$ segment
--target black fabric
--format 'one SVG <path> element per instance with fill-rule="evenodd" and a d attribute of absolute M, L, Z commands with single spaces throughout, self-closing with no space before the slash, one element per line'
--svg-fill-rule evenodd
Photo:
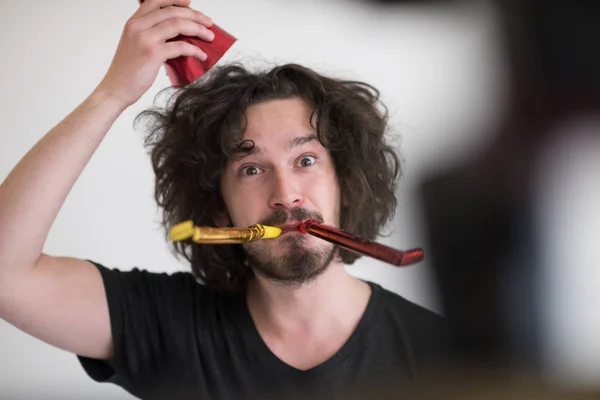
<path fill-rule="evenodd" d="M 306 398 L 321 394 L 329 398 L 336 394 L 344 398 L 343 391 L 390 376 L 398 382 L 404 379 L 412 381 L 425 371 L 426 364 L 439 354 L 443 340 L 444 321 L 439 316 L 371 283 L 372 294 L 364 314 L 353 334 L 341 349 L 327 361 L 307 371 L 302 371 L 288 365 L 275 356 L 262 340 L 247 308 L 244 294 L 230 295 L 214 294 L 198 283 L 190 273 L 158 274 L 136 269 L 126 272 L 95 264 L 100 271 L 104 282 L 110 314 L 114 346 L 114 357 L 110 363 L 79 356 L 82 366 L 93 380 L 117 384 L 135 396 L 144 399 L 207 399 Z"/>

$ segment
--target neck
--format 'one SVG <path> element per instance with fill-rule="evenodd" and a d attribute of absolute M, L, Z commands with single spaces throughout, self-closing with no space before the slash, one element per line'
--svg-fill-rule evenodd
<path fill-rule="evenodd" d="M 362 316 L 370 295 L 370 289 L 367 284 L 353 277 L 347 273 L 343 264 L 338 261 L 333 261 L 331 265 L 320 275 L 315 279 L 300 286 L 287 286 L 281 283 L 273 281 L 258 275 L 248 285 L 248 306 L 256 324 L 267 327 L 272 333 L 293 330 L 307 330 L 318 329 L 329 323 L 354 324 Z"/>

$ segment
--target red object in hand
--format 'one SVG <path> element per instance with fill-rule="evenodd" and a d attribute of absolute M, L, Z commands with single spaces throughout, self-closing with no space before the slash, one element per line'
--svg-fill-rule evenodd
<path fill-rule="evenodd" d="M 235 42 L 236 38 L 231 35 L 218 26 L 214 24 L 209 28 L 214 34 L 214 40 L 211 42 L 207 42 L 198 38 L 180 35 L 168 41 L 181 40 L 195 45 L 201 49 L 208 55 L 206 61 L 201 61 L 195 57 L 183 56 L 173 59 L 167 60 L 165 67 L 173 86 L 178 87 L 183 87 L 193 82 L 199 78 L 216 64 Z"/>
<path fill-rule="evenodd" d="M 181 35 L 167 41 L 169 42 L 180 40 L 194 45 L 200 48 L 207 56 L 206 61 L 201 61 L 195 57 L 183 56 L 166 61 L 165 68 L 173 86 L 178 87 L 183 87 L 193 82 L 202 76 L 216 64 L 231 47 L 235 43 L 237 39 L 221 28 L 214 24 L 209 28 L 214 34 L 214 38 L 212 42 L 207 42 L 196 37 Z M 138 0 L 141 5 L 144 0 Z"/>

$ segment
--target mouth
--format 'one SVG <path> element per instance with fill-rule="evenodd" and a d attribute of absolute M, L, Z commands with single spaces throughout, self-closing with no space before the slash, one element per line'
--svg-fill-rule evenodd
<path fill-rule="evenodd" d="M 281 225 L 277 225 L 277 227 L 281 229 L 282 231 L 281 235 L 288 233 L 296 232 L 300 232 L 299 228 L 302 222 L 298 221 L 294 222 L 292 222 L 285 224 Z"/>

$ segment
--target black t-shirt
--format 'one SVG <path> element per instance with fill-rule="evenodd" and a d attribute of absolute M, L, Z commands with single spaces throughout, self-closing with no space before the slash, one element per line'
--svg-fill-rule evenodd
<path fill-rule="evenodd" d="M 114 347 L 114 358 L 110 363 L 79 356 L 81 363 L 90 377 L 99 382 L 111 382 L 120 386 L 135 396 L 144 399 L 224 399 L 307 398 L 319 393 L 331 399 L 335 393 L 342 398 L 342 392 L 390 376 L 398 382 L 405 380 L 412 381 L 424 372 L 424 367 L 438 355 L 443 345 L 444 320 L 438 315 L 412 303 L 370 282 L 372 293 L 364 314 L 352 335 L 339 351 L 324 363 L 306 371 L 299 370 L 283 362 L 272 353 L 260 337 L 246 305 L 245 294 L 228 295 L 213 293 L 197 282 L 190 273 L 159 274 L 136 269 L 126 272 L 97 265 L 103 278 L 109 308 Z"/>

